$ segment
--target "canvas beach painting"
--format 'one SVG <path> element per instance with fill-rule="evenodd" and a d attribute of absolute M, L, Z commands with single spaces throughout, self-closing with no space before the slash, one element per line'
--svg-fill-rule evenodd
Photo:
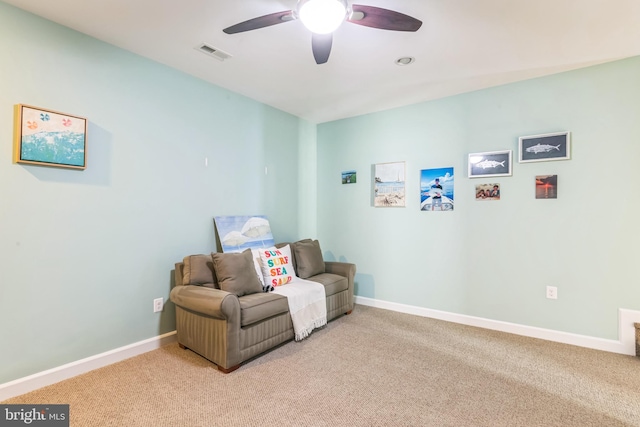
<path fill-rule="evenodd" d="M 257 249 L 270 247 L 275 245 L 269 222 L 266 216 L 257 215 L 255 216 L 218 216 L 214 217 L 215 224 L 222 247 L 222 252 L 242 252 L 247 249 Z"/>
<path fill-rule="evenodd" d="M 454 207 L 454 167 L 444 167 L 446 168 L 426 169 L 420 171 L 420 209 L 423 211 L 453 211 Z"/>
<path fill-rule="evenodd" d="M 394 162 L 392 163 L 386 163 L 376 164 L 374 170 L 374 207 L 405 207 L 405 162 Z"/>
<path fill-rule="evenodd" d="M 553 133 L 529 136 L 519 137 L 519 163 L 534 162 L 564 160 L 570 159 L 570 132 L 558 132 Z"/>
<path fill-rule="evenodd" d="M 86 144 L 87 122 L 85 118 L 22 104 L 14 106 L 14 163 L 59 167 L 84 170 L 86 166 Z"/>

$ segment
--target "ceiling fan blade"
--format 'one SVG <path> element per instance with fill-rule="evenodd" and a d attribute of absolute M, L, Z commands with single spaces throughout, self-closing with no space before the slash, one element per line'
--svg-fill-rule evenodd
<path fill-rule="evenodd" d="M 227 34 L 232 34 L 254 30 L 290 21 L 294 19 L 293 12 L 294 11 L 288 10 L 258 17 L 239 23 L 224 29 L 223 32 Z"/>
<path fill-rule="evenodd" d="M 332 34 L 320 34 L 312 33 L 312 48 L 314 57 L 317 64 L 323 64 L 327 62 L 331 51 L 332 45 Z"/>
<path fill-rule="evenodd" d="M 352 7 L 353 13 L 347 22 L 379 29 L 414 32 L 418 30 L 422 25 L 422 21 L 407 15 L 398 12 L 377 7 L 362 5 L 353 4 Z"/>

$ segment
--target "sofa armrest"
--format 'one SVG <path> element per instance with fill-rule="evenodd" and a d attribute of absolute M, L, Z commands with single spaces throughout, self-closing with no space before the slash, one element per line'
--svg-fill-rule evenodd
<path fill-rule="evenodd" d="M 351 263 L 340 262 L 334 261 L 325 261 L 325 272 L 327 273 L 339 275 L 347 278 L 348 284 L 348 309 L 345 311 L 346 315 L 350 313 L 354 306 L 354 292 L 355 284 L 354 284 L 356 269 L 356 265 Z"/>
<path fill-rule="evenodd" d="M 239 313 L 239 301 L 236 295 L 219 289 L 190 285 L 176 286 L 171 290 L 170 297 L 171 301 L 178 306 L 191 311 L 211 317 L 224 320 L 230 320 L 234 313 Z"/>
<path fill-rule="evenodd" d="M 350 286 L 353 284 L 354 277 L 356 272 L 356 265 L 351 263 L 340 262 L 332 261 L 325 261 L 325 272 L 328 273 L 340 275 L 345 277 L 349 280 Z"/>

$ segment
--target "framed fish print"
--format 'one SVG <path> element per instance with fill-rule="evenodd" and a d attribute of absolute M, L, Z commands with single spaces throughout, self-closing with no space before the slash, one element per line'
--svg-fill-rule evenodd
<path fill-rule="evenodd" d="M 86 147 L 87 119 L 72 115 L 22 104 L 14 105 L 14 163 L 48 166 L 84 170 L 86 167 Z"/>
<path fill-rule="evenodd" d="M 471 178 L 487 177 L 504 176 L 512 176 L 512 150 L 505 150 L 503 151 L 497 151 L 477 153 L 470 153 L 468 156 L 468 177 Z"/>
<path fill-rule="evenodd" d="M 519 137 L 519 163 L 561 160 L 566 160 L 570 159 L 570 132 L 558 132 L 553 133 L 529 136 Z"/>

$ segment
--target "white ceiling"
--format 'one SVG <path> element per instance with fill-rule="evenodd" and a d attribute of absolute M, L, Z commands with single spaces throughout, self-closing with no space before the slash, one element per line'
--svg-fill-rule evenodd
<path fill-rule="evenodd" d="M 359 0 L 355 3 L 395 10 L 423 20 L 422 28 L 414 33 L 386 31 L 345 23 L 334 34 L 333 48 L 328 63 L 317 66 L 311 54 L 311 35 L 298 20 L 231 36 L 222 32 L 223 28 L 254 17 L 295 8 L 296 0 L 2 0 L 53 21 L 313 122 L 319 123 L 420 102 L 506 83 L 554 73 L 640 54 L 640 0 Z M 233 56 L 223 62 L 194 50 L 203 42 L 227 52 Z M 394 61 L 401 56 L 414 56 L 417 62 L 409 66 L 397 66 Z"/>

